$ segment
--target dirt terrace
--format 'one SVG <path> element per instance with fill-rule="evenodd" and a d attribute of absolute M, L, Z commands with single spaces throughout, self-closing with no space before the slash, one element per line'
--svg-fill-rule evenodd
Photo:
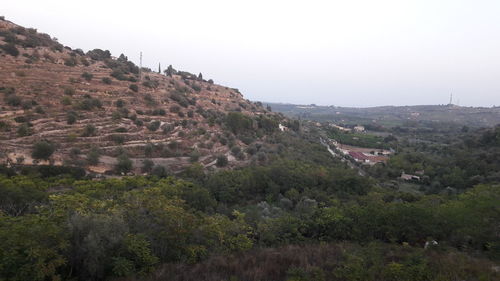
<path fill-rule="evenodd" d="M 97 147 L 102 152 L 101 163 L 97 166 L 85 166 L 90 170 L 102 172 L 112 169 L 118 154 L 124 151 L 130 156 L 135 164 L 134 172 L 138 173 L 143 159 L 148 158 L 173 170 L 177 170 L 189 164 L 189 156 L 195 149 L 200 155 L 200 162 L 207 166 L 214 165 L 216 155 L 223 154 L 230 156 L 228 147 L 218 140 L 225 134 L 216 117 L 229 111 L 238 111 L 250 115 L 265 114 L 265 109 L 247 100 L 236 90 L 202 80 L 187 79 L 178 75 L 168 76 L 152 72 L 143 72 L 137 82 L 121 81 L 111 77 L 112 70 L 102 61 L 95 61 L 86 56 L 81 56 L 66 48 L 59 52 L 47 47 L 24 48 L 17 46 L 20 53 L 17 58 L 4 52 L 0 53 L 0 89 L 4 89 L 0 102 L 0 162 L 9 163 L 37 164 L 31 157 L 32 146 L 36 141 L 45 140 L 57 144 L 57 149 L 50 161 L 56 165 L 81 161 L 92 147 Z M 101 106 L 85 109 L 78 105 L 90 100 L 98 100 Z M 66 59 L 73 57 L 79 62 L 85 59 L 90 65 L 79 63 L 74 66 L 65 65 Z M 179 93 L 191 102 L 183 106 L 171 96 Z M 145 155 L 145 145 L 156 144 L 153 155 Z M 159 128 L 155 131 L 148 129 L 148 124 L 159 120 Z M 77 116 L 75 123 L 68 124 L 68 113 Z M 85 131 L 88 126 L 95 128 L 93 134 L 85 137 Z M 8 97 L 14 95 L 20 99 L 20 104 L 10 102 Z M 88 81 L 82 77 L 82 73 L 90 73 L 93 77 Z M 0 21 L 0 30 L 13 27 Z M 151 88 L 143 85 L 147 80 L 157 84 Z M 158 152 L 159 147 L 170 147 L 170 151 Z M 129 88 L 132 83 L 138 86 L 137 93 Z M 230 163 L 237 165 L 238 160 L 229 156 Z M 111 78 L 111 84 L 103 83 L 103 78 Z M 8 88 L 14 88 L 16 93 L 8 93 Z M 29 132 L 21 133 L 23 125 Z M 5 44 L 4 38 L 0 37 L 0 44 Z M 243 143 L 237 140 L 238 145 L 245 147 Z M 120 100 L 121 106 L 116 104 Z"/>

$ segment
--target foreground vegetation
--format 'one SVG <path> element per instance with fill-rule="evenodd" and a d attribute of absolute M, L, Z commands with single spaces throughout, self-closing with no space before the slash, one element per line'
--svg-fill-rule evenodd
<path fill-rule="evenodd" d="M 444 250 L 438 249 L 426 250 L 402 246 L 391 245 L 376 242 L 361 246 L 351 243 L 319 244 L 258 249 L 241 254 L 234 254 L 227 256 L 216 256 L 195 265 L 177 264 L 165 264 L 153 275 L 145 279 L 139 278 L 122 279 L 125 280 L 199 280 L 200 276 L 205 280 L 337 280 L 392 280 L 396 281 L 405 280 L 494 280 L 499 277 L 491 270 L 492 263 L 488 260 L 473 258 L 455 250 Z"/>
<path fill-rule="evenodd" d="M 290 133 L 273 136 L 275 141 L 285 144 L 267 159 L 244 168 L 205 174 L 199 165 L 195 164 L 175 177 L 140 176 L 101 180 L 89 179 L 69 168 L 42 167 L 20 171 L 4 168 L 0 181 L 1 202 L 0 231 L 0 276 L 5 280 L 101 280 L 121 277 L 160 280 L 194 280 L 203 272 L 209 280 L 457 280 L 494 280 L 500 276 L 491 268 L 500 258 L 500 239 L 498 235 L 498 223 L 500 219 L 500 186 L 493 182 L 468 187 L 459 194 L 440 194 L 416 195 L 385 188 L 372 179 L 358 176 L 354 171 L 330 158 L 321 146 Z M 438 244 L 424 250 L 424 244 L 433 240 Z"/>
<path fill-rule="evenodd" d="M 500 219 L 498 186 L 488 185 L 477 186 L 458 197 L 436 196 L 400 202 L 388 201 L 391 195 L 375 189 L 361 195 L 351 194 L 345 195 L 342 190 L 345 183 L 331 183 L 328 188 L 322 187 L 326 178 L 299 183 L 304 189 L 291 188 L 272 172 L 273 166 L 266 168 L 250 168 L 235 172 L 221 172 L 208 179 L 206 187 L 184 180 L 171 178 L 164 179 L 137 177 L 99 181 L 58 178 L 43 180 L 23 176 L 1 177 L 3 214 L 0 221 L 0 271 L 6 280 L 43 280 L 47 278 L 74 277 L 80 280 L 101 280 L 111 276 L 145 275 L 162 263 L 181 263 L 192 264 L 204 260 L 215 254 L 222 255 L 257 248 L 322 242 L 349 241 L 363 244 L 375 241 L 406 246 L 409 252 L 401 257 L 403 264 L 386 264 L 374 270 L 384 272 L 386 266 L 399 268 L 400 274 L 408 274 L 405 260 L 414 254 L 420 257 L 416 265 L 422 264 L 422 278 L 401 280 L 438 280 L 440 270 L 428 265 L 428 258 L 423 258 L 421 250 L 426 241 L 438 240 L 440 252 L 452 247 L 468 254 L 500 259 L 500 244 L 496 222 Z M 231 191 L 215 183 L 220 176 L 237 187 L 242 172 L 255 173 L 258 178 L 266 178 L 267 185 L 280 189 L 285 194 L 259 202 L 245 197 L 259 192 L 242 189 L 241 200 L 220 196 Z M 357 274 L 369 274 L 369 269 L 349 261 L 347 267 L 359 266 Z M 286 177 L 297 176 L 297 170 L 290 170 Z M 359 263 L 370 262 L 362 258 L 351 257 Z M 446 268 L 454 274 L 460 274 L 452 268 Z M 491 272 L 484 272 L 483 276 L 493 276 Z M 307 167 L 305 171 L 299 177 L 308 175 Z M 390 247 L 378 243 L 379 248 Z M 339 190 L 330 189 L 337 186 Z"/>

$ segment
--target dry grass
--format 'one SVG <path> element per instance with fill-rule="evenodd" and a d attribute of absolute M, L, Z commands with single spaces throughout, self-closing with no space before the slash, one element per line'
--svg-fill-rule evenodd
<path fill-rule="evenodd" d="M 155 274 L 143 280 L 153 281 L 166 280 L 176 280 L 180 281 L 195 280 L 237 280 L 241 281 L 250 280 L 285 280 L 288 269 L 296 267 L 305 269 L 313 267 L 329 268 L 338 263 L 341 256 L 342 248 L 336 245 L 316 245 L 314 246 L 288 246 L 281 248 L 256 249 L 243 254 L 235 254 L 228 256 L 215 256 L 203 262 L 194 265 L 180 264 L 169 264 L 162 266 Z"/>
<path fill-rule="evenodd" d="M 500 274 L 492 269 L 494 264 L 487 260 L 472 257 L 463 253 L 453 251 L 423 251 L 422 249 L 384 244 L 375 244 L 364 246 L 346 243 L 322 244 L 297 246 L 295 245 L 278 248 L 255 249 L 245 253 L 222 256 L 214 256 L 205 261 L 194 265 L 184 264 L 166 264 L 162 266 L 151 276 L 144 278 L 133 278 L 121 279 L 121 281 L 196 281 L 200 280 L 211 281 L 233 280 L 244 281 L 313 280 L 352 280 L 345 277 L 346 268 L 352 266 L 353 261 L 364 260 L 364 264 L 357 269 L 365 272 L 367 279 L 351 279 L 355 280 L 387 280 L 387 265 L 420 255 L 428 264 L 429 279 L 414 279 L 410 276 L 401 280 L 500 280 Z M 302 272 L 322 272 L 314 278 L 310 273 L 305 279 L 291 279 L 290 271 L 297 268 Z M 340 269 L 344 270 L 344 275 L 335 273 Z M 355 273 L 350 276 L 361 276 Z"/>

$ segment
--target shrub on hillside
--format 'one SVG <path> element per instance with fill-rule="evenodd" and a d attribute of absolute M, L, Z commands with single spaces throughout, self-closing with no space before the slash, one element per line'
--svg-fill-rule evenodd
<path fill-rule="evenodd" d="M 108 49 L 104 51 L 100 49 L 93 49 L 95 50 L 88 51 L 87 54 L 91 59 L 96 60 L 103 60 L 111 58 L 111 54 Z"/>
<path fill-rule="evenodd" d="M 18 123 L 24 123 L 28 121 L 28 118 L 25 116 L 18 116 L 14 118 L 14 121 Z"/>
<path fill-rule="evenodd" d="M 152 115 L 158 115 L 162 116 L 166 115 L 166 111 L 162 108 L 158 108 L 160 109 L 155 109 L 152 111 Z"/>
<path fill-rule="evenodd" d="M 198 161 L 200 156 L 200 152 L 198 150 L 194 150 L 190 153 L 189 157 L 190 155 L 190 162 L 192 162 L 193 163 Z"/>
<path fill-rule="evenodd" d="M 181 112 L 180 111 L 180 107 L 176 105 L 174 105 L 169 108 L 170 112 L 175 113 Z"/>
<path fill-rule="evenodd" d="M 64 63 L 66 66 L 70 66 L 72 67 L 77 65 L 78 63 L 78 62 L 75 57 L 68 57 L 70 58 L 66 58 L 64 59 Z"/>
<path fill-rule="evenodd" d="M 119 173 L 125 173 L 123 174 L 130 172 L 133 167 L 133 163 L 126 154 L 123 153 L 117 157 L 117 163 L 115 167 L 116 171 Z"/>
<path fill-rule="evenodd" d="M 5 101 L 8 105 L 13 106 L 20 106 L 22 101 L 22 99 L 18 96 L 14 94 L 13 94 L 6 96 Z"/>
<path fill-rule="evenodd" d="M 115 69 L 115 71 L 114 69 L 110 75 L 111 76 L 117 79 L 118 80 L 123 81 L 128 80 L 127 76 L 124 73 L 124 72 L 119 69 Z"/>
<path fill-rule="evenodd" d="M 86 58 L 85 57 L 81 57 L 80 60 L 81 64 L 83 64 L 85 66 L 89 66 L 90 64 Z"/>
<path fill-rule="evenodd" d="M 144 153 L 146 157 L 148 157 L 152 156 L 155 146 L 151 143 L 149 143 L 144 146 Z"/>
<path fill-rule="evenodd" d="M 47 141 L 41 141 L 34 144 L 32 153 L 31 155 L 33 159 L 39 159 L 48 160 L 55 150 L 55 145 Z"/>
<path fill-rule="evenodd" d="M 85 97 L 84 99 L 80 101 L 76 106 L 75 104 L 76 109 L 85 110 L 92 110 L 95 108 L 100 108 L 102 107 L 102 103 L 99 99 L 95 98 L 93 98 Z"/>
<path fill-rule="evenodd" d="M 44 107 L 38 106 L 35 108 L 35 112 L 39 114 L 44 114 L 45 112 L 46 111 L 42 108 Z"/>
<path fill-rule="evenodd" d="M 133 91 L 134 92 L 138 92 L 138 88 L 137 84 L 130 84 L 129 89 Z"/>
<path fill-rule="evenodd" d="M 201 86 L 197 84 L 193 83 L 193 85 L 191 86 L 193 89 L 194 90 L 197 92 L 200 92 L 201 90 Z"/>
<path fill-rule="evenodd" d="M 3 93 L 7 96 L 15 93 L 15 88 L 13 87 L 0 87 L 0 93 Z"/>
<path fill-rule="evenodd" d="M 112 80 L 108 77 L 104 77 L 103 76 L 102 81 L 104 84 L 108 84 L 108 85 L 112 83 Z"/>
<path fill-rule="evenodd" d="M 84 72 L 81 76 L 87 81 L 91 81 L 93 77 L 93 74 L 92 74 L 88 72 Z"/>
<path fill-rule="evenodd" d="M 144 99 L 149 106 L 157 105 L 156 104 L 157 102 L 156 101 L 152 96 L 151 94 L 146 94 L 144 97 Z"/>
<path fill-rule="evenodd" d="M 252 119 L 249 117 L 241 113 L 237 112 L 230 112 L 227 116 L 225 121 L 228 128 L 235 134 L 237 134 L 243 132 L 252 128 Z"/>
<path fill-rule="evenodd" d="M 163 166 L 159 165 L 155 165 L 152 170 L 151 173 L 153 175 L 161 178 L 169 176 L 168 175 L 167 169 Z"/>
<path fill-rule="evenodd" d="M 134 124 L 138 127 L 142 127 L 143 125 L 143 121 L 139 119 L 136 119 L 134 122 Z"/>
<path fill-rule="evenodd" d="M 256 156 L 257 156 L 257 160 L 261 163 L 265 163 L 268 159 L 267 154 L 265 152 L 261 151 L 259 152 L 258 152 Z"/>
<path fill-rule="evenodd" d="M 224 155 L 219 155 L 216 160 L 216 164 L 218 167 L 222 167 L 227 166 L 228 162 L 228 160 L 226 156 Z"/>
<path fill-rule="evenodd" d="M 118 99 L 115 103 L 116 107 L 121 108 L 125 105 L 125 101 L 121 100 L 123 99 Z"/>
<path fill-rule="evenodd" d="M 110 136 L 111 140 L 116 143 L 119 144 L 123 144 L 125 141 L 125 136 L 123 135 L 118 134 L 114 134 Z"/>
<path fill-rule="evenodd" d="M 72 88 L 65 88 L 64 90 L 64 94 L 67 95 L 71 96 L 75 94 L 75 90 Z"/>
<path fill-rule="evenodd" d="M 161 123 L 160 122 L 160 121 L 155 120 L 157 121 L 153 121 L 148 124 L 147 127 L 149 130 L 154 132 L 154 131 L 158 130 L 158 127 L 159 129 Z"/>
<path fill-rule="evenodd" d="M 71 105 L 72 103 L 72 101 L 70 97 L 66 96 L 61 99 L 61 104 L 66 105 Z"/>
<path fill-rule="evenodd" d="M 72 111 L 68 112 L 66 120 L 69 125 L 76 123 L 78 117 L 76 112 Z"/>
<path fill-rule="evenodd" d="M 228 141 L 225 137 L 220 136 L 219 138 L 219 142 L 223 145 L 227 145 Z"/>
<path fill-rule="evenodd" d="M 167 124 L 163 126 L 162 130 L 164 134 L 167 134 L 173 131 L 174 130 L 174 126 L 170 124 Z"/>
<path fill-rule="evenodd" d="M 32 131 L 30 127 L 25 123 L 19 126 L 17 130 L 17 135 L 20 137 L 28 136 L 32 134 Z"/>
<path fill-rule="evenodd" d="M 18 41 L 16 34 L 10 30 L 2 30 L 4 31 L 0 31 L 0 36 L 2 36 L 4 42 L 14 44 L 18 43 L 19 39 Z"/>
<path fill-rule="evenodd" d="M 15 71 L 15 75 L 18 77 L 26 77 L 26 72 L 19 70 L 17 71 Z"/>
<path fill-rule="evenodd" d="M 122 117 L 121 113 L 118 111 L 116 111 L 112 113 L 112 120 L 117 121 L 121 119 Z"/>
<path fill-rule="evenodd" d="M 159 86 L 159 82 L 154 80 L 147 80 L 142 83 L 142 85 L 148 88 L 157 88 Z"/>
<path fill-rule="evenodd" d="M 20 53 L 16 46 L 13 44 L 10 43 L 0 46 L 0 48 L 3 50 L 8 54 L 12 56 L 13 56 L 17 57 Z"/>
<path fill-rule="evenodd" d="M 147 173 L 151 172 L 152 168 L 153 170 L 154 163 L 153 161 L 149 159 L 145 159 L 144 161 L 143 159 L 143 165 L 141 169 L 142 172 Z"/>
<path fill-rule="evenodd" d="M 181 106 L 187 108 L 189 105 L 194 103 L 195 105 L 195 101 L 191 101 L 187 98 L 185 94 L 179 92 L 175 92 L 170 95 L 170 98 L 175 101 Z"/>
<path fill-rule="evenodd" d="M 78 148 L 74 147 L 70 149 L 69 156 L 72 158 L 76 158 L 81 154 L 81 150 Z"/>
<path fill-rule="evenodd" d="M 100 152 L 98 148 L 94 147 L 92 148 L 91 148 L 87 154 L 86 159 L 89 165 L 95 165 L 99 164 Z"/>
<path fill-rule="evenodd" d="M 82 136 L 83 137 L 87 137 L 94 136 L 97 131 L 96 127 L 91 124 L 87 124 L 89 125 L 86 125 L 83 131 Z"/>
<path fill-rule="evenodd" d="M 238 154 L 241 152 L 241 148 L 238 146 L 233 146 L 231 149 L 231 153 L 236 156 Z"/>
<path fill-rule="evenodd" d="M 21 103 L 21 107 L 25 110 L 32 109 L 30 108 L 34 107 L 32 106 L 38 104 L 35 101 L 31 100 L 26 100 Z"/>
<path fill-rule="evenodd" d="M 5 121 L 0 121 L 0 131 L 5 132 L 6 132 L 10 131 L 11 127 L 11 124 L 9 122 Z"/>

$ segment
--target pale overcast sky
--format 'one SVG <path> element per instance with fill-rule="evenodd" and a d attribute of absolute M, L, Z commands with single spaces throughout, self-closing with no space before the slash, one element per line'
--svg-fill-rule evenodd
<path fill-rule="evenodd" d="M 95 1 L 16 0 L 1 2 L 0 13 L 7 19 L 27 27 L 32 27 L 58 38 L 60 42 L 71 47 L 87 50 L 95 48 L 109 49 L 115 57 L 122 53 L 138 64 L 139 52 L 143 51 L 143 65 L 156 69 L 159 61 L 164 67 L 171 63 L 175 68 L 195 73 L 202 72 L 205 78 L 211 78 L 220 84 L 240 89 L 247 99 L 262 101 L 347 106 L 443 104 L 448 102 L 450 91 L 465 106 L 485 106 L 500 105 L 500 0 L 409 0 L 277 1 L 199 0 L 177 1 Z"/>

